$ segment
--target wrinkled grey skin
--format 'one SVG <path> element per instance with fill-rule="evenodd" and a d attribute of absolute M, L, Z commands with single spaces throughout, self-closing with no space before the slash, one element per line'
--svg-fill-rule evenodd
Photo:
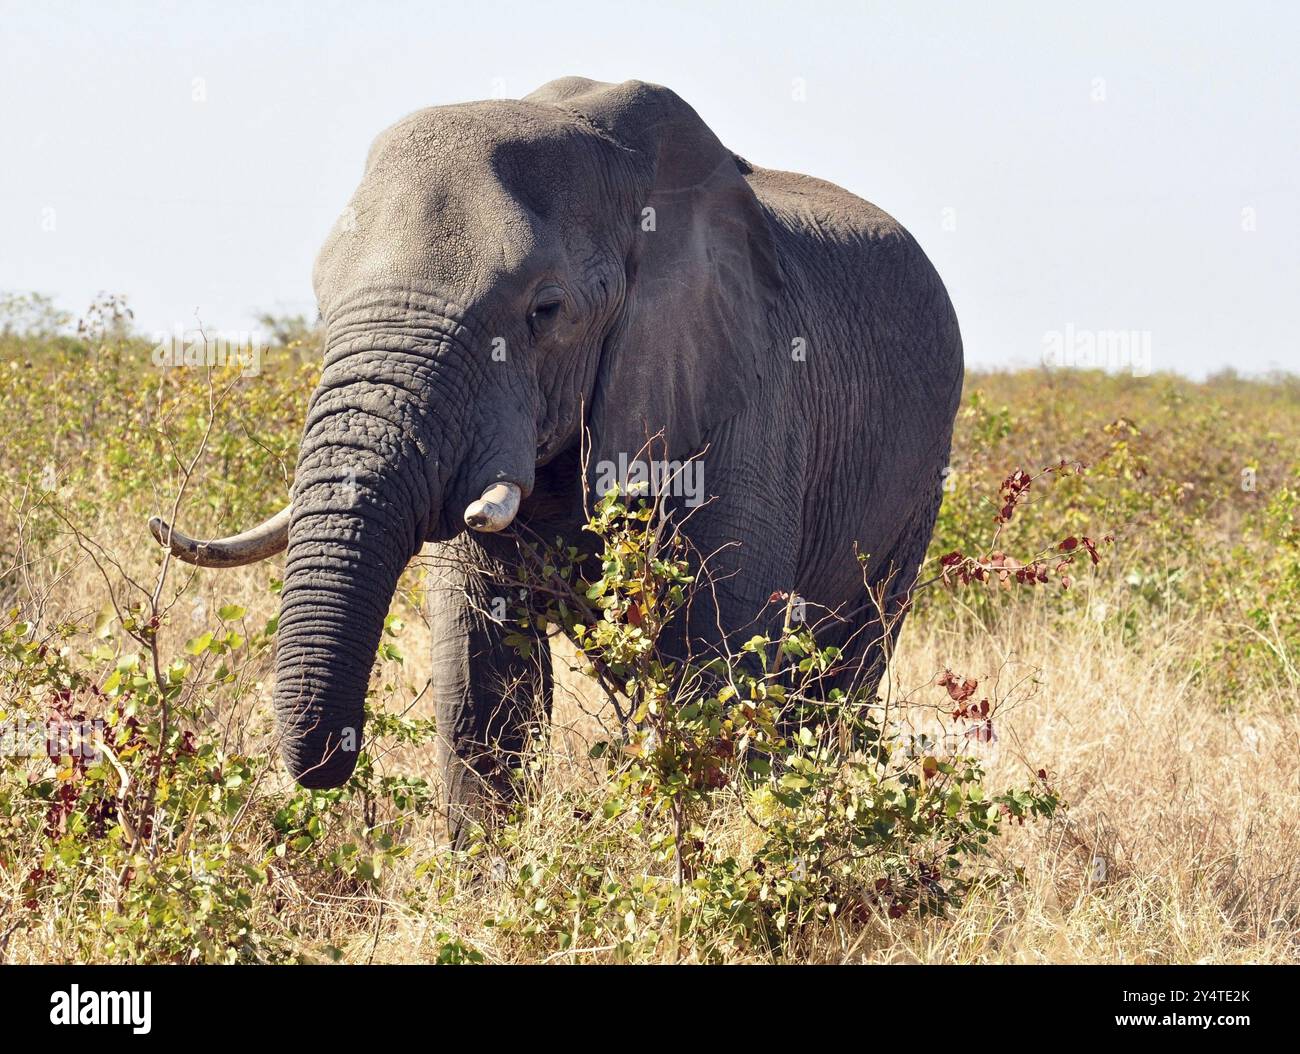
<path fill-rule="evenodd" d="M 787 590 L 832 609 L 857 609 L 865 598 L 854 546 L 868 555 L 869 578 L 909 586 L 932 533 L 964 367 L 957 321 L 941 281 L 915 241 L 890 216 L 839 188 L 806 176 L 753 168 L 724 148 L 689 106 L 667 89 L 638 82 L 613 85 L 566 77 L 518 101 L 483 102 L 421 110 L 382 133 L 370 151 L 361 185 L 319 255 L 313 278 L 328 337 L 323 376 L 310 405 L 296 476 L 278 639 L 276 703 L 288 769 L 306 787 L 338 786 L 353 770 L 368 678 L 398 576 L 425 541 L 435 543 L 433 690 L 452 803 L 468 803 L 479 785 L 500 783 L 503 763 L 549 706 L 549 658 L 522 660 L 486 612 L 502 588 L 463 564 L 512 559 L 509 538 L 465 531 L 463 511 L 492 481 L 514 481 L 525 494 L 518 523 L 577 542 L 584 485 L 577 449 L 584 422 L 590 433 L 590 464 L 637 455 L 646 437 L 662 429 L 671 458 L 703 451 L 703 479 L 712 503 L 694 510 L 684 527 L 695 549 L 715 556 L 717 608 L 676 629 L 682 640 L 706 641 L 752 621 L 774 591 Z"/>

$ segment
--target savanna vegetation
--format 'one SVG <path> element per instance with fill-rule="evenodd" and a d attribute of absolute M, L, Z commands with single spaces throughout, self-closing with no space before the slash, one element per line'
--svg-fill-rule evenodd
<path fill-rule="evenodd" d="M 834 658 L 785 595 L 783 631 L 753 638 L 723 670 L 670 670 L 655 653 L 655 632 L 696 586 L 669 532 L 637 497 L 612 495 L 591 511 L 601 576 L 581 578 L 570 554 L 537 550 L 535 586 L 550 591 L 550 622 L 573 633 L 582 647 L 554 638 L 563 669 L 554 724 L 519 771 L 523 803 L 454 847 L 449 844 L 433 757 L 420 562 L 411 565 L 397 594 L 372 679 L 366 746 L 354 777 L 337 791 L 302 791 L 280 769 L 269 705 L 277 597 L 277 560 L 219 573 L 166 561 L 144 526 L 157 513 L 203 535 L 264 517 L 286 501 L 304 406 L 317 372 L 310 325 L 287 319 L 256 370 L 156 365 L 122 301 L 106 298 L 77 325 L 35 297 L 0 304 L 0 716 L 9 737 L 0 765 L 0 959 L 7 962 L 1143 961 L 1294 961 L 1300 951 L 1300 525 L 1300 379 L 1138 377 L 1032 370 L 967 375 L 940 524 L 880 693 L 814 702 L 809 689 Z M 24 752 L 14 730 L 98 720 L 92 755 L 65 741 Z"/>

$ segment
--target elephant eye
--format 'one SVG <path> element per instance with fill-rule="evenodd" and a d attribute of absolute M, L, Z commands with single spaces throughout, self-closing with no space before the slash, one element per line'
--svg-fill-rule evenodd
<path fill-rule="evenodd" d="M 535 335 L 540 335 L 550 330 L 560 318 L 564 304 L 563 294 L 556 290 L 548 290 L 539 296 L 528 316 L 528 321 Z"/>

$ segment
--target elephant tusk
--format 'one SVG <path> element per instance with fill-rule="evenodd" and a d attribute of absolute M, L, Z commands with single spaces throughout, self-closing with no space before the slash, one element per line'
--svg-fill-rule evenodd
<path fill-rule="evenodd" d="M 464 514 L 464 522 L 472 529 L 483 532 L 498 532 L 509 526 L 517 514 L 521 499 L 521 491 L 519 486 L 513 483 L 504 482 L 491 485 L 484 490 L 480 498 L 468 506 Z"/>
<path fill-rule="evenodd" d="M 230 567 L 248 564 L 267 558 L 285 549 L 287 544 L 291 506 L 287 506 L 273 516 L 252 529 L 230 537 L 200 541 L 181 532 L 155 516 L 149 520 L 149 528 L 156 540 L 182 561 L 202 567 Z"/>

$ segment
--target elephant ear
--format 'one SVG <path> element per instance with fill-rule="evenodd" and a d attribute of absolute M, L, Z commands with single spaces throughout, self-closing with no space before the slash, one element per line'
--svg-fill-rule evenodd
<path fill-rule="evenodd" d="M 739 412 L 759 389 L 773 347 L 769 316 L 782 284 L 780 267 L 766 216 L 743 175 L 750 168 L 724 146 L 690 106 L 667 88 L 635 81 L 614 85 L 569 77 L 546 85 L 528 99 L 553 104 L 579 115 L 623 150 L 633 172 L 633 240 L 627 263 L 627 286 L 622 316 L 607 338 L 588 418 L 591 435 L 590 465 L 639 457 L 649 438 L 662 433 L 667 456 L 676 460 L 698 453 L 716 427 Z"/>

